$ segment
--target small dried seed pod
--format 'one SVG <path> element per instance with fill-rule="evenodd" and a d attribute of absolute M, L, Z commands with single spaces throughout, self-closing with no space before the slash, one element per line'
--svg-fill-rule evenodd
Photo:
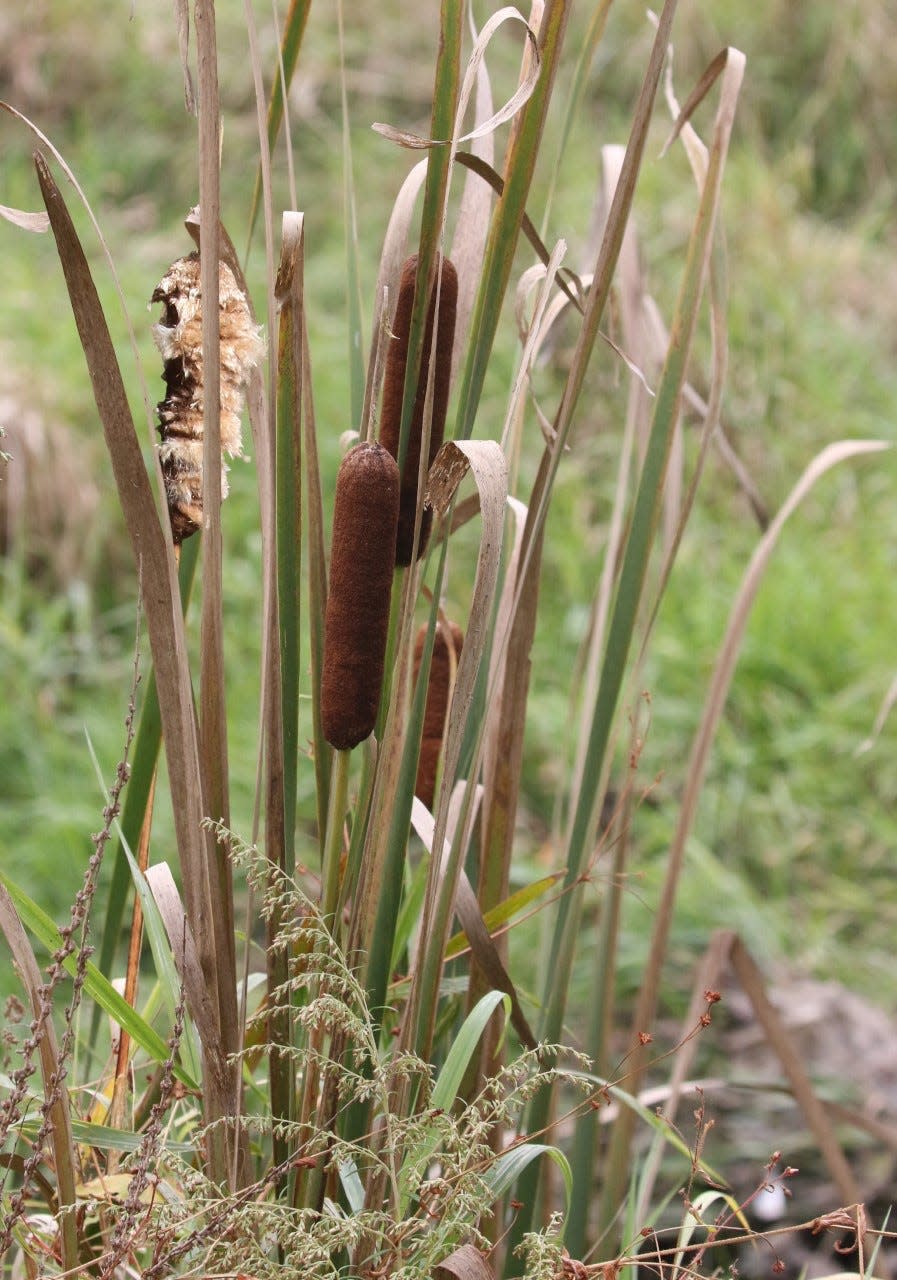
<path fill-rule="evenodd" d="M 174 540 L 178 544 L 202 526 L 203 393 L 202 312 L 199 254 L 194 253 L 175 261 L 154 291 L 151 301 L 164 303 L 164 313 L 153 329 L 154 339 L 164 361 L 165 399 L 158 405 L 160 442 L 159 449 Z M 254 323 L 245 297 L 227 264 L 219 263 L 220 336 L 220 426 L 222 453 L 232 457 L 242 455 L 240 423 L 244 388 L 264 349 L 260 328 Z M 222 497 L 227 496 L 226 466 L 222 458 Z"/>
<path fill-rule="evenodd" d="M 393 337 L 388 346 L 379 437 L 381 443 L 397 459 L 399 454 L 402 404 L 418 258 L 413 254 L 403 265 L 393 326 Z M 436 310 L 436 286 L 434 281 L 428 312 L 419 374 L 402 477 L 400 512 L 395 564 L 408 567 L 412 559 L 414 525 L 418 498 L 418 476 L 429 364 Z M 440 261 L 439 311 L 431 429 L 428 456 L 428 467 L 442 445 L 449 392 L 458 290 L 457 273 L 450 259 L 442 257 Z M 418 549 L 418 559 L 426 548 L 432 517 L 430 507 L 423 511 Z"/>
<path fill-rule="evenodd" d="M 415 788 L 415 793 L 430 810 L 433 806 L 438 763 L 442 745 L 451 688 L 452 661 L 456 669 L 463 645 L 463 633 L 458 625 L 452 622 L 447 626 L 440 621 L 436 631 L 430 670 L 421 744 Z M 416 679 L 420 668 L 427 631 L 425 624 L 417 634 L 414 656 L 414 675 Z M 450 634 L 451 652 L 447 630 Z"/>
<path fill-rule="evenodd" d="M 324 737 L 337 750 L 351 749 L 371 733 L 375 724 L 381 693 L 389 615 L 400 485 L 397 462 L 381 445 L 371 442 L 355 445 L 344 458 L 337 477 L 333 524 L 329 592 L 326 609 L 321 699 Z"/>

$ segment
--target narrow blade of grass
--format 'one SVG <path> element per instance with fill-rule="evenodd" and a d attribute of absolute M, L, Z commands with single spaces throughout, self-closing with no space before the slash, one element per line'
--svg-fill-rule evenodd
<path fill-rule="evenodd" d="M 566 1200 L 565 1217 L 573 1194 L 572 1170 L 564 1154 L 556 1147 L 539 1143 L 521 1143 L 504 1152 L 489 1169 L 484 1172 L 483 1179 L 495 1199 L 499 1198 L 511 1188 L 533 1161 L 545 1156 L 555 1164 L 562 1174 Z"/>

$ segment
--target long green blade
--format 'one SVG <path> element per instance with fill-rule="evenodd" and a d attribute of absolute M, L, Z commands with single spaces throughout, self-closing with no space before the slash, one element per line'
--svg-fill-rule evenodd
<path fill-rule="evenodd" d="M 166 1062 L 170 1054 L 169 1047 L 159 1034 L 129 1005 L 90 960 L 86 968 L 85 989 L 92 999 L 131 1036 L 134 1041 L 158 1063 Z M 51 955 L 60 949 L 63 943 L 62 936 L 51 918 L 4 874 L 0 871 L 0 879 L 9 893 L 23 922 Z M 200 1083 L 183 1066 L 175 1064 L 174 1073 L 189 1090 L 200 1091 Z M 77 967 L 77 956 L 69 956 L 65 963 L 66 970 L 74 975 Z"/>

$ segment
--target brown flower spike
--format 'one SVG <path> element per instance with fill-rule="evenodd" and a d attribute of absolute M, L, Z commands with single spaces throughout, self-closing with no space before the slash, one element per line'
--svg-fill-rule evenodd
<path fill-rule="evenodd" d="M 333 524 L 329 593 L 326 608 L 321 700 L 324 737 L 337 751 L 353 748 L 373 731 L 381 696 L 399 506 L 400 479 L 397 463 L 387 450 L 373 441 L 354 446 L 343 460 L 337 478 Z"/>
<path fill-rule="evenodd" d="M 447 624 L 440 621 L 437 627 L 430 670 L 421 744 L 414 794 L 432 811 L 435 797 L 436 777 L 451 689 L 452 658 L 456 669 L 463 645 L 463 632 L 455 622 Z M 420 668 L 427 631 L 425 624 L 417 635 L 414 654 L 414 675 L 416 680 Z M 447 633 L 450 633 L 451 653 Z"/>
<path fill-rule="evenodd" d="M 164 303 L 164 313 L 153 329 L 154 339 L 164 361 L 163 375 L 167 394 L 159 406 L 160 457 L 174 541 L 178 544 L 201 527 L 203 508 L 203 402 L 202 307 L 199 254 L 193 253 L 174 262 L 152 294 L 151 301 Z M 247 301 L 227 264 L 219 263 L 221 444 L 223 455 L 242 456 L 240 422 L 244 388 L 263 353 L 262 333 L 252 318 Z M 227 496 L 226 465 L 222 457 L 222 497 Z"/>
<path fill-rule="evenodd" d="M 399 454 L 402 406 L 418 256 L 414 254 L 406 260 L 401 273 L 397 306 L 393 322 L 393 336 L 388 346 L 379 437 L 382 445 L 397 459 Z M 412 560 L 414 526 L 418 497 L 418 477 L 429 364 L 436 310 L 436 286 L 434 281 L 427 317 L 420 369 L 414 402 L 405 461 L 402 473 L 400 514 L 396 547 L 396 565 L 409 566 Z M 458 293 L 457 273 L 450 259 L 441 257 L 437 343 L 434 373 L 432 418 L 427 466 L 431 464 L 442 443 L 448 402 Z M 417 554 L 419 559 L 426 548 L 432 517 L 430 507 L 423 511 Z"/>

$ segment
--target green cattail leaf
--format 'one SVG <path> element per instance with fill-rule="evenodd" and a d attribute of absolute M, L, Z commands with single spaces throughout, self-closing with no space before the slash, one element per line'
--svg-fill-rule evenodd
<path fill-rule="evenodd" d="M 115 825 L 134 887 L 142 909 L 143 923 L 169 1019 L 173 1026 L 176 1016 L 176 1009 L 180 996 L 180 981 L 175 967 L 172 953 L 161 917 L 145 877 L 134 857 L 128 842 L 124 839 L 120 824 L 116 821 Z M 180 1054 L 186 1070 L 198 1079 L 202 1076 L 196 1030 L 189 1018 L 185 1016 L 184 1031 L 180 1046 Z M 101 797 L 105 795 L 102 771 L 91 741 L 88 736 L 88 747 L 100 788 Z"/>
<path fill-rule="evenodd" d="M 501 991 L 491 991 L 483 998 L 467 1017 L 453 1040 L 452 1045 L 437 1079 L 430 1100 L 430 1108 L 437 1112 L 448 1112 L 455 1104 L 466 1069 L 477 1048 L 486 1026 L 500 1004 L 504 1003 L 506 1017 L 510 1009 L 510 999 Z M 399 1175 L 400 1203 L 404 1215 L 410 1199 L 409 1187 L 416 1185 L 418 1172 L 422 1166 L 426 1166 L 439 1149 L 441 1134 L 440 1124 L 435 1119 L 432 1125 L 423 1125 L 423 1131 L 405 1155 Z"/>
<path fill-rule="evenodd" d="M 423 202 L 415 298 L 410 324 L 405 379 L 405 384 L 397 458 L 401 470 L 404 466 L 422 361 L 426 321 L 429 304 L 429 285 L 434 276 L 436 259 L 443 233 L 446 202 L 452 159 L 449 147 L 437 147 L 429 153 Z M 461 46 L 465 5 L 459 0 L 442 0 L 438 59 L 436 67 L 430 130 L 431 139 L 445 140 L 453 137 L 460 84 Z"/>
<path fill-rule="evenodd" d="M 328 801 L 332 751 L 324 736 L 322 717 L 321 684 L 323 666 L 324 628 L 327 594 L 327 576 L 324 515 L 318 456 L 316 426 L 307 325 L 302 326 L 302 391 L 304 462 L 303 468 L 305 541 L 307 548 L 308 599 L 308 628 L 311 686 L 311 706 L 318 832 L 323 847 Z"/>
<path fill-rule="evenodd" d="M 123 998 L 92 962 L 88 961 L 85 980 L 85 991 L 113 1020 L 117 1022 L 152 1059 L 160 1063 L 167 1061 L 170 1051 L 164 1040 Z M 63 939 L 52 919 L 5 874 L 0 871 L 0 882 L 5 886 L 23 922 L 51 955 L 62 947 Z M 175 1064 L 174 1074 L 187 1088 L 198 1091 L 201 1087 L 198 1079 L 192 1075 L 181 1064 Z M 77 956 L 69 956 L 65 963 L 67 971 L 73 974 L 77 967 Z"/>
<path fill-rule="evenodd" d="M 448 1110 L 454 1103 L 465 1072 L 486 1027 L 495 1010 L 503 1003 L 505 1008 L 505 1016 L 509 1015 L 511 1002 L 509 997 L 501 991 L 492 991 L 485 995 L 466 1018 L 453 1042 L 436 1082 L 431 1101 L 432 1106 Z"/>
<path fill-rule="evenodd" d="M 554 163 L 542 225 L 543 237 L 550 220 L 551 210 L 563 160 L 574 123 L 580 118 L 580 110 L 584 92 L 595 54 L 603 36 L 609 14 L 614 0 L 599 0 L 594 9 L 584 36 L 581 41 L 580 50 L 570 82 L 570 88 L 564 112 L 560 142 L 554 152 Z"/>
<path fill-rule="evenodd" d="M 501 310 L 511 273 L 516 246 L 534 170 L 563 41 L 570 6 L 567 0 L 547 0 L 538 39 L 541 64 L 539 78 L 534 90 L 516 120 L 504 169 L 504 188 L 493 213 L 486 245 L 484 264 L 470 325 L 470 343 L 460 391 L 455 434 L 455 439 L 466 439 L 471 435 Z"/>
<path fill-rule="evenodd" d="M 338 1165 L 338 1169 L 341 1185 L 345 1193 L 352 1214 L 361 1214 L 364 1207 L 364 1187 L 354 1162 L 349 1160 L 341 1160 Z"/>
<path fill-rule="evenodd" d="M 669 444 L 674 430 L 710 243 L 724 156 L 733 119 L 728 106 L 719 125 L 715 172 L 705 185 L 706 207 L 702 200 L 683 277 L 669 360 L 654 405 L 652 428 L 625 549 L 596 700 L 587 713 L 590 733 L 577 793 L 571 798 L 572 818 L 567 838 L 565 894 L 560 899 L 547 970 L 541 1038 L 556 1044 L 561 1037 L 582 895 L 581 875 L 591 851 L 598 817 L 605 760 L 625 671 L 661 501 Z M 556 442 L 530 503 L 533 538 L 537 535 L 583 383 L 623 240 L 677 2 L 666 0 L 659 22 L 585 308 L 584 320 L 555 422 Z M 529 1171 L 517 1194 L 530 1207 L 516 1219 L 512 1231 L 512 1247 L 529 1227 L 535 1196 L 535 1173 Z M 542 1131 L 548 1123 L 551 1090 L 543 1088 L 533 1099 L 526 1120 L 531 1131 Z M 612 1175 L 625 1179 L 626 1161 Z"/>
<path fill-rule="evenodd" d="M 269 150 L 273 151 L 284 119 L 285 90 L 289 90 L 301 47 L 311 6 L 311 0 L 291 0 L 290 6 L 281 40 L 278 73 L 272 81 L 267 117 L 267 137 Z M 260 166 L 255 179 L 250 212 L 248 240 L 251 242 L 260 203 L 262 190 L 262 175 Z"/>
<path fill-rule="evenodd" d="M 283 774 L 284 873 L 292 877 L 295 861 L 296 778 L 298 759 L 298 712 L 301 677 L 299 640 L 301 585 L 300 570 L 302 543 L 301 490 L 302 471 L 303 387 L 302 335 L 304 327 L 304 215 L 286 212 L 283 216 L 281 260 L 275 289 L 279 307 L 277 416 L 276 421 L 276 514 L 278 613 L 280 632 L 280 659 Z"/>
<path fill-rule="evenodd" d="M 148 677 L 136 735 L 131 755 L 131 772 L 124 796 L 119 838 L 112 855 L 112 877 L 102 924 L 102 936 L 97 963 L 101 972 L 108 974 L 113 970 L 125 912 L 130 896 L 132 882 L 124 845 L 134 848 L 138 843 L 156 770 L 161 742 L 161 721 L 154 672 Z M 179 584 L 182 611 L 186 613 L 194 580 L 200 545 L 200 539 L 192 538 L 182 544 L 179 568 Z M 91 1044 L 95 1041 L 99 1026 L 100 1011 L 97 1007 L 91 1022 Z"/>
<path fill-rule="evenodd" d="M 394 934 L 391 967 L 393 973 L 397 970 L 414 931 L 424 899 L 427 877 L 427 857 L 422 857 L 410 871 L 399 911 Z"/>
<path fill-rule="evenodd" d="M 390 978 L 390 965 L 394 952 L 419 750 L 426 704 L 426 680 L 422 677 L 416 686 L 405 724 L 403 741 L 397 736 L 394 706 L 387 722 L 380 758 L 380 787 L 374 798 L 383 808 L 372 809 L 356 907 L 357 931 L 364 940 L 368 954 L 366 982 L 370 1004 L 376 1018 L 380 1018 Z M 445 569 L 447 545 L 443 542 L 430 614 L 428 641 L 422 659 L 421 671 L 425 674 L 429 666 L 438 610 L 438 599 Z"/>
<path fill-rule="evenodd" d="M 87 1145 L 98 1150 L 112 1150 L 128 1152 L 136 1151 L 145 1140 L 146 1135 L 99 1124 L 73 1120 L 72 1127 L 73 1138 L 79 1143 Z M 189 1157 L 195 1155 L 196 1149 L 195 1144 L 186 1142 L 178 1142 L 166 1136 L 164 1140 L 164 1151 Z M 27 1133 L 37 1133 L 37 1123 L 32 1124 L 26 1119 L 22 1130 Z"/>

